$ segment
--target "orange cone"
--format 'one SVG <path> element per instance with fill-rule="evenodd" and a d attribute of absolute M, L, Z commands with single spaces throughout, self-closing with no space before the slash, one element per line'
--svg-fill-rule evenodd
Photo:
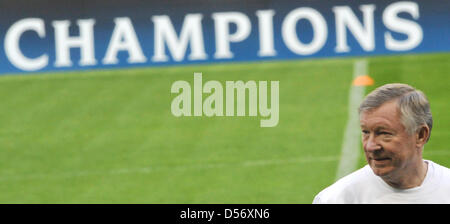
<path fill-rule="evenodd" d="M 355 79 L 353 81 L 352 85 L 357 86 L 369 86 L 374 84 L 374 81 L 370 76 L 366 75 L 362 75 L 364 76 L 359 76 Z"/>

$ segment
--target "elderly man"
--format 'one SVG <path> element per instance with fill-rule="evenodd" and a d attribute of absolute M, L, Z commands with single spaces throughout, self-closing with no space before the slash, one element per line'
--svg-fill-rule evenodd
<path fill-rule="evenodd" d="M 361 104 L 359 109 L 363 148 L 368 165 L 342 178 L 332 185 L 319 193 L 315 198 L 313 203 L 437 203 L 450 203 L 450 169 L 437 164 L 433 162 L 422 158 L 423 147 L 429 139 L 432 127 L 432 117 L 429 104 L 424 94 L 408 85 L 402 84 L 388 84 L 378 88 L 368 95 Z"/>

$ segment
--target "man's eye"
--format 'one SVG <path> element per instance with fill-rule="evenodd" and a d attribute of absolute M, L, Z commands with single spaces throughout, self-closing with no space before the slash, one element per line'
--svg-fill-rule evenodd
<path fill-rule="evenodd" d="M 379 132 L 380 135 L 391 135 L 391 133 L 387 132 Z"/>
<path fill-rule="evenodd" d="M 363 130 L 362 129 L 362 133 L 365 134 L 369 134 L 369 131 Z"/>

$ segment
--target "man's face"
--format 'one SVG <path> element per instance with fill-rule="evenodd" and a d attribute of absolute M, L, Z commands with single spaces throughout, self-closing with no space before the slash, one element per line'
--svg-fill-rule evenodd
<path fill-rule="evenodd" d="M 360 123 L 362 131 L 362 141 L 366 159 L 375 174 L 381 177 L 393 177 L 399 175 L 404 175 L 410 166 L 414 166 L 414 163 L 421 159 L 421 151 L 416 146 L 416 140 L 415 135 L 409 135 L 401 122 L 401 115 L 395 100 L 384 103 L 378 108 L 368 111 L 362 113 L 360 117 Z"/>

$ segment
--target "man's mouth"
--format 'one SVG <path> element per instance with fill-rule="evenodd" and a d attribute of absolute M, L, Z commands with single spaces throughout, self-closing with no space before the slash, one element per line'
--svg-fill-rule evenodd
<path fill-rule="evenodd" d="M 378 166 L 384 166 L 388 164 L 391 159 L 388 157 L 382 157 L 380 158 L 372 158 L 373 162 L 373 165 Z"/>
<path fill-rule="evenodd" d="M 390 160 L 390 158 L 386 157 L 382 158 L 373 158 L 373 160 L 377 161 L 381 161 Z"/>

